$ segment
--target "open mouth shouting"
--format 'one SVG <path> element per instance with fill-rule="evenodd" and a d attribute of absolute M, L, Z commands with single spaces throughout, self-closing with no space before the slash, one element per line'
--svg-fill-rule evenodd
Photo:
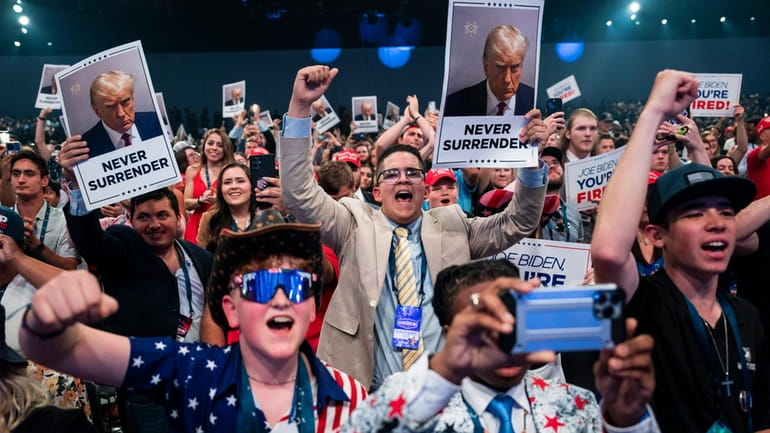
<path fill-rule="evenodd" d="M 291 330 L 294 324 L 294 319 L 288 316 L 281 315 L 270 318 L 267 322 L 267 327 L 271 330 L 278 333 L 288 334 Z"/>

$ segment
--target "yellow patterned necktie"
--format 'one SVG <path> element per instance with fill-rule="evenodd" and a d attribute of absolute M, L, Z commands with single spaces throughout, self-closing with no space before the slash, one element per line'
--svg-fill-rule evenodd
<path fill-rule="evenodd" d="M 395 252 L 395 274 L 396 287 L 398 291 L 398 301 L 400 305 L 409 306 L 420 307 L 416 285 L 416 281 L 408 239 L 409 230 L 404 227 L 396 227 L 394 231 L 397 241 Z M 417 360 L 424 350 L 422 335 L 417 349 L 402 349 L 403 356 L 402 361 L 403 370 L 406 370 Z"/>

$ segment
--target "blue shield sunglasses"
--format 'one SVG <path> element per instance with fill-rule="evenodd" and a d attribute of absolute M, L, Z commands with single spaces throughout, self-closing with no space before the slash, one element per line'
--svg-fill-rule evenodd
<path fill-rule="evenodd" d="M 266 304 L 274 297 L 278 290 L 282 289 L 290 301 L 298 304 L 314 296 L 313 283 L 316 279 L 315 274 L 294 269 L 285 269 L 271 268 L 237 275 L 233 278 L 230 289 L 240 289 L 242 298 L 256 303 Z"/>

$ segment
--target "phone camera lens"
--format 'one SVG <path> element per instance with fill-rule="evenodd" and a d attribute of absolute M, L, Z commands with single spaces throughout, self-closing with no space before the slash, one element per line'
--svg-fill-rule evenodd
<path fill-rule="evenodd" d="M 595 301 L 599 304 L 605 304 L 607 301 L 607 295 L 604 293 L 598 293 L 594 295 Z"/>
<path fill-rule="evenodd" d="M 602 311 L 602 318 L 612 318 L 614 314 L 614 308 L 611 306 L 606 306 Z"/>

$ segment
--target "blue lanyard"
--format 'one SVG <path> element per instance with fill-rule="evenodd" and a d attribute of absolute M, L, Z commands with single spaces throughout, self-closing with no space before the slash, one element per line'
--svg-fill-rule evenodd
<path fill-rule="evenodd" d="M 289 416 L 290 422 L 296 422 L 298 433 L 314 433 L 315 427 L 315 421 L 313 393 L 307 368 L 301 354 L 299 354 L 298 366 L 291 411 Z M 238 390 L 241 403 L 238 416 L 238 432 L 257 433 L 266 433 L 272 431 L 266 421 L 263 411 L 256 406 L 249 382 L 249 378 L 242 361 L 241 364 L 241 371 Z"/>
<path fill-rule="evenodd" d="M 732 331 L 736 346 L 738 355 L 741 361 L 742 373 L 744 384 L 744 389 L 740 391 L 739 396 L 741 406 L 747 414 L 747 419 L 748 431 L 753 431 L 752 408 L 751 380 L 746 358 L 743 348 L 742 338 L 740 334 L 735 314 L 731 304 L 727 300 L 722 292 L 717 290 L 717 298 Z M 685 301 L 687 306 L 691 321 L 693 325 L 698 343 L 705 358 L 709 364 L 709 370 L 713 372 L 714 368 L 712 360 L 711 350 L 711 346 L 706 337 L 705 324 L 695 308 L 689 300 L 685 297 Z M 721 392 L 718 387 L 716 392 Z M 714 378 L 712 374 L 712 383 Z M 729 350 L 728 346 L 725 350 Z M 727 367 L 729 369 L 729 363 Z"/>
<path fill-rule="evenodd" d="M 208 166 L 206 165 L 204 168 L 205 175 L 206 179 L 206 183 L 207 189 L 210 189 L 211 187 L 211 183 L 210 179 Z"/>
<path fill-rule="evenodd" d="M 44 200 L 44 206 L 46 206 L 46 210 L 44 216 L 43 221 L 40 232 L 38 236 L 39 239 L 42 245 L 45 239 L 51 210 L 51 206 Z M 14 210 L 18 215 L 18 207 L 14 205 Z"/>
<path fill-rule="evenodd" d="M 50 215 L 51 208 L 49 204 L 45 202 L 46 210 L 40 232 L 39 237 L 40 242 L 43 243 L 45 239 Z"/>
<path fill-rule="evenodd" d="M 175 250 L 177 254 L 179 264 L 182 270 L 185 282 L 186 293 L 188 301 L 189 309 L 189 316 L 192 320 L 193 317 L 194 309 L 193 310 L 192 296 L 191 279 L 187 267 L 187 263 L 184 254 L 179 246 L 175 242 Z"/>

